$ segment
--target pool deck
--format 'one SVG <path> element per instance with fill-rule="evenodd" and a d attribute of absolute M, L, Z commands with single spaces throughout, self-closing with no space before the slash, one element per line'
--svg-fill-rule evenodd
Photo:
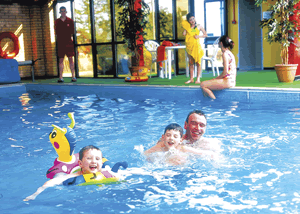
<path fill-rule="evenodd" d="M 128 92 L 136 96 L 136 88 L 143 88 L 145 92 L 139 91 L 139 95 L 143 94 L 149 96 L 149 92 L 154 93 L 164 94 L 168 96 L 176 96 L 176 93 L 184 93 L 182 97 L 191 96 L 195 96 L 201 99 L 204 98 L 199 84 L 194 83 L 186 85 L 185 82 L 190 78 L 183 75 L 172 76 L 172 79 L 165 79 L 154 77 L 145 82 L 125 82 L 123 78 L 78 78 L 76 83 L 71 82 L 71 78 L 64 77 L 65 83 L 57 83 L 57 78 L 37 79 L 34 83 L 30 79 L 26 80 L 22 80 L 18 83 L 0 85 L 1 91 L 2 92 L 12 93 L 22 87 L 28 90 L 43 91 L 59 93 L 60 92 L 75 92 L 79 94 L 90 93 L 96 93 L 100 95 L 103 90 L 110 94 L 112 91 L 117 95 L 125 94 L 126 97 L 129 97 Z M 280 101 L 291 102 L 300 100 L 300 81 L 295 81 L 291 83 L 280 83 L 277 78 L 275 70 L 262 70 L 260 71 L 239 71 L 237 77 L 237 87 L 214 92 L 217 98 L 218 99 L 256 101 Z M 203 81 L 214 78 L 212 72 L 204 72 L 200 81 Z M 23 86 L 21 87 L 15 87 L 13 91 L 11 86 Z M 126 88 L 126 90 L 120 90 L 120 88 Z M 74 86 L 76 86 L 76 90 L 74 90 Z M 5 96 L 1 92 L 1 96 Z"/>

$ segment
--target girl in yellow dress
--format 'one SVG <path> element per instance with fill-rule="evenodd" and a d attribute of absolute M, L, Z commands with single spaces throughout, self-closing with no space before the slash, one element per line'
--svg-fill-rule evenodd
<path fill-rule="evenodd" d="M 194 65 L 196 62 L 197 70 L 197 78 L 196 83 L 200 84 L 201 68 L 201 58 L 203 57 L 204 53 L 204 52 L 200 44 L 200 38 L 204 38 L 207 37 L 207 33 L 201 25 L 197 25 L 196 23 L 194 14 L 190 13 L 189 12 L 186 16 L 187 21 L 182 21 L 182 25 L 184 29 L 183 35 L 187 37 L 185 39 L 186 49 L 189 60 L 190 80 L 187 81 L 186 84 L 193 83 L 194 81 Z M 199 35 L 201 30 L 202 33 L 204 34 L 201 36 Z"/>

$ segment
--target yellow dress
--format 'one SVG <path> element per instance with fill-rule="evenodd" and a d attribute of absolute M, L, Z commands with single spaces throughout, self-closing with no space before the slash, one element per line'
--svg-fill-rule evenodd
<path fill-rule="evenodd" d="M 200 44 L 200 40 L 194 38 L 195 35 L 199 35 L 200 32 L 198 28 L 197 27 L 193 29 L 191 27 L 189 22 L 187 21 L 183 21 L 182 24 L 183 27 L 186 31 L 187 32 L 185 40 L 186 48 L 187 53 L 191 56 L 192 56 L 196 63 L 201 63 L 201 58 L 203 57 L 204 53 L 204 52 Z"/>

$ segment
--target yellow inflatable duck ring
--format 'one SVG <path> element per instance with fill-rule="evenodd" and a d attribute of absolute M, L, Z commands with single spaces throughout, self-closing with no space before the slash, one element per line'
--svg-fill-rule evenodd
<path fill-rule="evenodd" d="M 68 113 L 68 116 L 71 120 L 71 124 L 66 128 L 61 128 L 55 125 L 52 125 L 54 128 L 52 132 L 50 133 L 49 138 L 52 145 L 58 155 L 58 158 L 56 158 L 53 165 L 47 172 L 47 178 L 51 179 L 55 176 L 60 174 L 61 173 L 65 174 L 65 173 L 69 174 L 73 172 L 79 168 L 78 162 L 79 158 L 78 152 L 77 154 L 73 154 L 76 144 L 76 135 L 74 130 L 72 129 L 75 127 L 75 123 L 74 114 L 72 113 Z"/>
<path fill-rule="evenodd" d="M 51 179 L 61 174 L 69 174 L 81 169 L 78 163 L 79 157 L 79 153 L 73 154 L 76 144 L 76 135 L 74 130 L 75 124 L 74 113 L 68 113 L 68 116 L 71 120 L 71 124 L 66 128 L 61 128 L 55 125 L 51 125 L 54 127 L 52 131 L 49 135 L 50 141 L 58 156 L 55 160 L 52 167 L 48 170 L 46 174 L 47 178 Z M 106 158 L 102 158 L 103 163 L 102 168 L 109 166 L 111 169 L 110 162 Z M 119 166 L 123 166 L 123 164 L 118 162 L 111 168 L 114 172 L 118 170 Z"/>

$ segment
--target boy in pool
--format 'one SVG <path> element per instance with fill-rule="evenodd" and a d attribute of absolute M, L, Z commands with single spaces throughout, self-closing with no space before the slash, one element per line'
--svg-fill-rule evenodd
<path fill-rule="evenodd" d="M 152 161 L 150 157 L 150 154 L 158 152 L 162 152 L 165 153 L 166 157 L 166 162 L 173 165 L 177 165 L 184 164 L 187 160 L 187 155 L 184 153 L 189 153 L 204 156 L 212 157 L 214 155 L 211 151 L 196 149 L 182 145 L 181 142 L 182 142 L 183 130 L 181 126 L 176 123 L 171 123 L 166 127 L 163 135 L 162 136 L 161 141 L 164 143 L 158 144 L 157 144 L 143 153 L 147 156 L 147 160 Z"/>
<path fill-rule="evenodd" d="M 78 161 L 80 168 L 81 166 L 81 171 L 76 172 L 71 174 L 67 174 L 59 176 L 47 181 L 43 186 L 39 187 L 35 193 L 25 198 L 24 201 L 34 200 L 38 195 L 46 189 L 46 188 L 55 186 L 64 183 L 64 185 L 69 185 L 69 178 L 72 183 L 76 183 L 75 180 L 80 177 L 77 176 L 79 176 L 88 174 L 92 174 L 94 175 L 93 179 L 97 181 L 97 172 L 102 172 L 105 177 L 107 178 L 111 177 L 115 177 L 113 172 L 109 171 L 102 171 L 102 153 L 100 149 L 94 146 L 90 145 L 82 148 L 79 153 L 79 161 Z M 123 168 L 127 168 L 127 164 L 123 164 Z"/>

